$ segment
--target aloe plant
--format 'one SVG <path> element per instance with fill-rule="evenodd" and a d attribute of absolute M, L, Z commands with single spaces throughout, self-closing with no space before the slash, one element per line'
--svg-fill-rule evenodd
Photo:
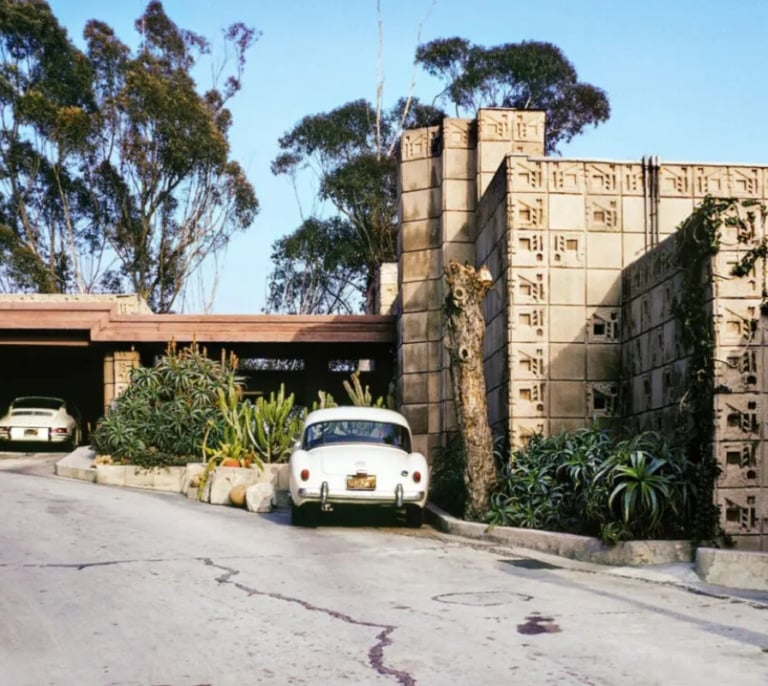
<path fill-rule="evenodd" d="M 201 445 L 209 423 L 217 414 L 217 392 L 233 383 L 238 362 L 234 356 L 223 356 L 219 363 L 207 357 L 206 351 L 194 343 L 178 350 L 174 342 L 170 342 L 163 357 L 153 367 L 132 369 L 130 386 L 117 398 L 112 409 L 102 418 L 91 436 L 92 445 L 99 454 L 110 454 L 116 462 L 153 466 L 184 464 L 200 454 Z"/>

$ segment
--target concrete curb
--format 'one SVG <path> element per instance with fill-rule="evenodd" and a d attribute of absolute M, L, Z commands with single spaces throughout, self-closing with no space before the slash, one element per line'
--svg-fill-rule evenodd
<path fill-rule="evenodd" d="M 466 522 L 452 516 L 430 502 L 427 507 L 427 516 L 431 524 L 440 531 L 467 537 L 497 542 L 512 546 L 525 548 L 580 561 L 609 565 L 624 566 L 656 565 L 680 562 L 692 562 L 694 549 L 689 541 L 631 541 L 609 546 L 595 538 L 564 533 L 500 526 L 492 527 L 483 523 Z"/>
<path fill-rule="evenodd" d="M 61 460 L 57 461 L 54 468 L 54 472 L 57 476 L 94 482 L 96 481 L 96 470 L 93 461 L 95 457 L 95 452 L 88 446 L 80 446 Z"/>
<path fill-rule="evenodd" d="M 735 588 L 764 591 L 768 592 L 768 553 L 708 548 L 698 548 L 696 552 L 695 567 L 697 572 L 702 579 L 708 583 Z"/>

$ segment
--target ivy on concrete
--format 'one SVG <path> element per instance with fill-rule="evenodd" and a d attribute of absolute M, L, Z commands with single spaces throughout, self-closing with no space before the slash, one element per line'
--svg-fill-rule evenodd
<path fill-rule="evenodd" d="M 697 466 L 695 481 L 696 502 L 693 527 L 694 542 L 713 544 L 729 542 L 719 526 L 720 511 L 713 498 L 716 480 L 721 471 L 714 452 L 714 395 L 730 389 L 715 387 L 715 340 L 714 321 L 709 303 L 712 299 L 712 282 L 710 268 L 713 256 L 720 252 L 723 226 L 735 227 L 739 243 L 752 245 L 733 268 L 731 274 L 740 278 L 750 273 L 758 260 L 766 261 L 768 250 L 766 239 L 756 240 L 756 223 L 758 212 L 765 220 L 766 208 L 758 201 L 708 196 L 680 226 L 675 234 L 677 263 L 683 277 L 682 293 L 673 306 L 673 312 L 681 325 L 682 340 L 689 355 L 689 374 L 686 392 L 680 403 L 679 432 L 687 446 L 690 458 Z M 761 313 L 768 314 L 768 290 L 763 282 Z M 756 329 L 757 321 L 751 324 Z"/>

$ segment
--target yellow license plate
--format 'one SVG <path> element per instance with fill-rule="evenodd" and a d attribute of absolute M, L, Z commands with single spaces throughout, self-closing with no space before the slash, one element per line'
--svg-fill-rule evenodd
<path fill-rule="evenodd" d="M 347 490 L 374 490 L 376 487 L 376 475 L 351 475 L 347 476 L 347 480 L 346 484 Z"/>

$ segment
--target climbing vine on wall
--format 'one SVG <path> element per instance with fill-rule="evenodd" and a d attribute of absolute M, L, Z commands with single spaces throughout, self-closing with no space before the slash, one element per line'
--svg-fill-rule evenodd
<path fill-rule="evenodd" d="M 677 262 L 683 276 L 683 286 L 674 306 L 674 314 L 682 327 L 682 340 L 689 354 L 689 377 L 686 392 L 680 403 L 680 430 L 688 447 L 690 459 L 697 464 L 694 539 L 699 542 L 714 542 L 723 536 L 719 526 L 719 510 L 714 500 L 714 488 L 720 470 L 713 448 L 715 378 L 714 368 L 715 336 L 712 312 L 708 304 L 712 299 L 712 280 L 708 272 L 713 256 L 720 251 L 723 227 L 735 227 L 739 244 L 752 244 L 731 271 L 732 276 L 741 277 L 750 274 L 759 259 L 764 265 L 768 256 L 768 243 L 765 237 L 757 239 L 756 222 L 758 215 L 765 221 L 766 207 L 758 201 L 707 197 L 681 225 L 676 233 L 677 247 Z M 761 312 L 768 315 L 768 289 L 763 282 Z M 751 324 L 756 329 L 757 321 Z"/>

